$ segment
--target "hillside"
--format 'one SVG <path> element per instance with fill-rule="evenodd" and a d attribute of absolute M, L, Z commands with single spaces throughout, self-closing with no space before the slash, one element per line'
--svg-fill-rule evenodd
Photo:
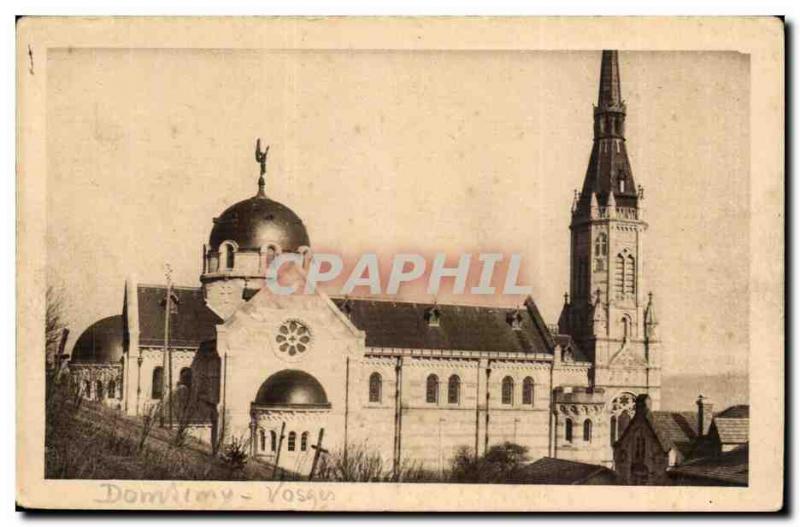
<path fill-rule="evenodd" d="M 46 478 L 71 479 L 240 480 L 272 480 L 273 467 L 266 464 L 250 460 L 242 467 L 233 462 L 211 455 L 209 446 L 189 437 L 177 441 L 175 431 L 153 426 L 148 429 L 145 419 L 124 416 L 119 411 L 69 395 L 63 388 L 48 396 L 46 429 L 45 474 Z M 280 474 L 281 479 L 295 479 L 295 474 Z"/>

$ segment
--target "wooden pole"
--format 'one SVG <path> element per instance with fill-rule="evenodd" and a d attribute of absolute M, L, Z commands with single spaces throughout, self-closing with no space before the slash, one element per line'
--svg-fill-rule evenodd
<path fill-rule="evenodd" d="M 275 479 L 279 467 L 280 457 L 282 449 L 282 445 L 285 431 L 286 423 L 282 422 L 280 434 L 278 438 L 277 451 L 276 457 L 274 462 L 273 475 L 273 479 Z"/>
<path fill-rule="evenodd" d="M 171 352 L 169 348 L 169 342 L 170 320 L 172 288 L 171 279 L 171 269 L 167 265 L 167 286 L 165 303 L 164 341 L 163 352 L 164 356 L 163 360 L 162 381 L 162 413 L 163 411 L 163 404 L 166 395 L 168 422 L 168 427 L 172 429 L 172 367 Z M 166 384 L 166 389 L 163 388 Z"/>
<path fill-rule="evenodd" d="M 314 456 L 311 469 L 309 475 L 309 481 L 313 480 L 314 474 L 316 470 L 320 457 L 322 453 L 327 453 L 329 452 L 322 447 L 322 442 L 324 434 L 324 428 L 321 428 L 319 432 L 318 440 L 316 445 L 311 445 L 315 450 Z"/>

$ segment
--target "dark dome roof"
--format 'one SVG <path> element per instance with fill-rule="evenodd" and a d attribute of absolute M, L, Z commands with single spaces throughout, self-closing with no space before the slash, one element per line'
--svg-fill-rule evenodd
<path fill-rule="evenodd" d="M 229 240 L 236 242 L 240 249 L 256 250 L 269 243 L 278 243 L 282 252 L 297 252 L 300 247 L 310 245 L 308 234 L 302 221 L 292 210 L 280 203 L 272 200 L 260 193 L 253 197 L 235 204 L 224 211 L 219 218 L 215 219 L 209 242 L 212 250 L 217 250 L 222 242 Z"/>
<path fill-rule="evenodd" d="M 76 341 L 71 356 L 71 363 L 118 363 L 123 355 L 123 319 L 121 315 L 114 315 L 100 320 L 94 323 L 85 330 Z"/>
<path fill-rule="evenodd" d="M 272 406 L 330 406 L 326 394 L 320 383 L 312 376 L 300 370 L 282 370 L 272 375 L 260 386 L 254 404 Z"/>

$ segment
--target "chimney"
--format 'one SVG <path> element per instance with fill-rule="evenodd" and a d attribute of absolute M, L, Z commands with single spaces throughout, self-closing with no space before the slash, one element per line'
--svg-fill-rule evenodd
<path fill-rule="evenodd" d="M 636 396 L 635 405 L 635 413 L 636 415 L 640 414 L 645 415 L 651 411 L 651 400 L 648 394 L 640 394 Z"/>
<path fill-rule="evenodd" d="M 702 395 L 699 395 L 696 403 L 698 407 L 698 436 L 702 437 L 707 435 L 713 418 L 713 405 L 712 401 Z"/>

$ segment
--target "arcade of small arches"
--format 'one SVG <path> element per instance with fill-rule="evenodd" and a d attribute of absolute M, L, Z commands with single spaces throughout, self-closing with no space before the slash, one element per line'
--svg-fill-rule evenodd
<path fill-rule="evenodd" d="M 275 454 L 280 450 L 284 450 L 283 441 L 275 430 L 270 430 L 268 435 L 266 430 L 259 428 L 257 437 L 258 439 L 258 453 L 267 454 Z M 304 431 L 298 434 L 296 431 L 290 431 L 286 436 L 285 450 L 289 452 L 305 452 L 309 450 L 309 431 Z"/>
<path fill-rule="evenodd" d="M 120 401 L 122 398 L 122 367 L 117 365 L 91 364 L 84 365 L 73 365 L 71 368 L 73 379 L 81 394 L 85 399 L 100 401 Z"/>

